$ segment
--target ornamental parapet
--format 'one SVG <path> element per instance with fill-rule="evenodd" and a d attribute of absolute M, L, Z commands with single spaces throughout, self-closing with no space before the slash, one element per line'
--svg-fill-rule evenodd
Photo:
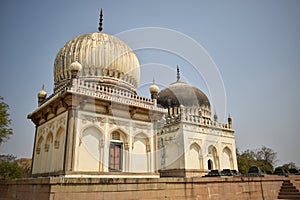
<path fill-rule="evenodd" d="M 90 96 L 108 101 L 114 102 L 122 104 L 134 106 L 152 110 L 155 110 L 160 112 L 164 112 L 166 111 L 162 108 L 157 107 L 156 99 L 152 99 L 136 95 L 124 90 L 101 85 L 93 83 L 90 83 L 83 80 L 78 79 L 74 79 L 71 87 L 69 87 L 68 91 L 72 92 L 72 93 L 85 95 Z"/>
<path fill-rule="evenodd" d="M 230 124 L 211 120 L 210 118 L 201 115 L 201 110 L 199 113 L 199 108 L 187 108 L 185 107 L 180 109 L 179 113 L 168 115 L 163 116 L 159 123 L 159 127 L 169 126 L 170 125 L 180 123 L 187 123 L 201 126 L 208 127 L 215 129 L 224 129 L 228 130 L 233 131 L 233 130 Z"/>

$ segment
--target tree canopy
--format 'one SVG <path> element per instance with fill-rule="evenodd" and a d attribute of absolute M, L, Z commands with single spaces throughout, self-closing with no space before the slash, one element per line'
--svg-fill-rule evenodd
<path fill-rule="evenodd" d="M 6 142 L 13 133 L 12 130 L 12 128 L 10 128 L 11 122 L 10 116 L 8 112 L 9 108 L 9 106 L 3 101 L 3 97 L 0 96 L 0 145 L 4 142 Z"/>
<path fill-rule="evenodd" d="M 242 173 L 247 173 L 248 169 L 252 166 L 254 166 L 254 165 L 258 167 L 262 170 L 268 173 L 269 172 L 273 172 L 275 163 L 276 163 L 277 159 L 277 153 L 267 147 L 263 146 L 259 149 L 253 150 L 249 150 L 249 149 L 242 152 L 237 151 L 237 159 L 239 171 Z"/>
<path fill-rule="evenodd" d="M 0 180 L 9 180 L 13 179 L 22 178 L 24 173 L 23 170 L 18 164 L 15 159 L 16 157 L 12 155 L 0 155 Z"/>

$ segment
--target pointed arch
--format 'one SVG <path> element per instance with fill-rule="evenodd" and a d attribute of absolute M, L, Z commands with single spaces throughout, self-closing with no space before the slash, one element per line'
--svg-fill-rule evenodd
<path fill-rule="evenodd" d="M 58 171 L 63 169 L 63 165 L 64 153 L 65 150 L 64 146 L 65 140 L 65 130 L 61 127 L 60 126 L 56 132 L 54 140 L 54 145 L 52 157 L 52 167 L 53 171 Z"/>
<path fill-rule="evenodd" d="M 51 144 L 52 146 L 53 140 L 53 133 L 51 132 L 50 131 L 47 135 L 45 144 L 44 149 L 45 147 L 45 152 L 48 152 L 50 148 Z"/>
<path fill-rule="evenodd" d="M 36 149 L 36 153 L 39 154 L 41 153 L 41 147 L 44 139 L 45 138 L 41 135 L 38 140 L 37 142 Z"/>
<path fill-rule="evenodd" d="M 102 169 L 103 157 L 103 139 L 104 135 L 101 131 L 100 129 L 95 126 L 89 126 L 82 130 L 80 135 L 79 137 L 77 163 L 77 170 L 80 171 L 91 171 L 98 172 L 104 170 Z"/>
<path fill-rule="evenodd" d="M 54 144 L 54 148 L 57 149 L 59 148 L 62 141 L 62 136 L 64 132 L 64 130 L 61 126 L 57 131 L 55 137 Z"/>
<path fill-rule="evenodd" d="M 230 148 L 227 146 L 225 147 L 224 148 L 222 154 L 223 154 L 222 157 L 223 158 L 222 167 L 224 169 L 234 169 L 233 160 L 232 152 Z"/>
<path fill-rule="evenodd" d="M 44 156 L 42 164 L 42 172 L 51 172 L 52 164 L 51 165 L 52 161 L 52 157 L 53 145 L 53 133 L 51 132 L 50 131 L 47 135 L 44 147 Z"/>
<path fill-rule="evenodd" d="M 127 134 L 119 128 L 115 128 L 110 132 L 109 137 L 110 142 L 109 149 L 109 171 L 123 171 L 126 165 L 128 164 L 123 161 L 127 161 L 127 156 L 129 149 L 129 138 L 128 134 Z"/>
<path fill-rule="evenodd" d="M 148 157 L 147 152 L 151 151 L 150 150 L 149 138 L 142 132 L 137 134 L 134 137 L 132 147 L 133 148 L 132 153 L 132 171 L 137 172 L 147 172 L 149 167 L 148 162 Z"/>
<path fill-rule="evenodd" d="M 117 128 L 113 128 L 110 132 L 109 137 L 110 140 L 113 140 L 113 137 L 112 137 L 114 133 L 115 133 L 119 134 L 120 138 L 119 140 L 125 143 L 128 143 L 129 139 L 129 136 L 126 132 L 126 131 L 119 127 L 115 127 Z"/>
<path fill-rule="evenodd" d="M 187 164 L 188 164 L 190 169 L 201 169 L 203 168 L 202 153 L 200 145 L 195 142 L 191 144 L 189 150 L 189 156 Z"/>
<path fill-rule="evenodd" d="M 219 160 L 219 156 L 217 150 L 217 149 L 214 145 L 210 145 L 208 148 L 208 156 L 211 160 L 212 161 L 211 164 L 212 164 L 211 168 L 214 169 L 218 169 L 218 171 L 220 167 L 219 162 L 220 164 Z"/>
<path fill-rule="evenodd" d="M 42 161 L 41 158 L 43 158 L 44 151 L 42 151 L 42 150 L 44 139 L 43 135 L 40 135 L 37 141 L 36 146 L 34 159 L 33 168 L 32 172 L 34 173 L 38 173 L 41 172 L 42 165 Z"/>

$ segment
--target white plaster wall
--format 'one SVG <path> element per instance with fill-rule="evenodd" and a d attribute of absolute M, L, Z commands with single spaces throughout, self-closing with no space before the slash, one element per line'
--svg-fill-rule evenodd
<path fill-rule="evenodd" d="M 109 172 L 109 147 L 111 141 L 123 143 L 123 172 L 154 172 L 155 161 L 155 155 L 153 146 L 154 140 L 153 134 L 154 134 L 153 126 L 151 122 L 144 122 L 113 116 L 113 117 L 101 114 L 86 112 L 88 111 L 79 111 L 76 130 L 75 153 L 75 171 L 100 171 Z M 112 141 L 111 134 L 116 131 L 121 133 L 120 141 Z M 150 152 L 147 152 L 147 144 L 149 144 Z M 94 135 L 94 131 L 98 133 L 98 135 Z M 89 133 L 87 134 L 87 129 Z"/>
<path fill-rule="evenodd" d="M 44 173 L 53 172 L 59 171 L 63 169 L 63 161 L 64 151 L 67 120 L 67 112 L 64 112 L 41 125 L 37 127 L 37 134 L 35 144 L 32 174 L 40 173 Z M 47 137 L 52 133 L 51 139 L 48 138 L 49 149 L 47 153 L 44 146 L 47 142 Z M 59 145 L 57 149 L 55 147 L 55 139 L 59 139 Z M 60 136 L 59 138 L 55 138 L 58 133 Z M 37 152 L 39 148 L 39 153 Z"/>
<path fill-rule="evenodd" d="M 235 140 L 233 136 L 229 137 L 227 133 L 223 133 L 222 130 L 215 130 L 208 127 L 203 127 L 199 128 L 194 125 L 183 125 L 183 129 L 182 134 L 184 138 L 184 143 L 181 147 L 185 153 L 184 155 L 185 159 L 185 169 L 199 169 L 208 170 L 208 161 L 209 159 L 213 161 L 213 169 L 221 170 L 226 168 L 233 169 L 237 169 L 235 150 Z M 190 146 L 194 144 L 199 145 L 200 149 L 198 159 L 197 154 L 195 149 Z M 211 146 L 215 147 L 215 153 L 209 154 L 208 148 Z M 227 155 L 223 153 L 224 148 L 230 149 L 231 156 L 227 152 Z M 167 149 L 167 154 L 171 153 Z"/>

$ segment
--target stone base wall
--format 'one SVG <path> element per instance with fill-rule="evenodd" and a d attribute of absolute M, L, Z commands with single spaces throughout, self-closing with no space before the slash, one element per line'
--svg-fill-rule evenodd
<path fill-rule="evenodd" d="M 180 169 L 171 169 L 167 170 L 161 170 L 159 171 L 160 177 L 201 177 L 207 174 L 208 174 L 209 170 L 196 170 Z"/>
<path fill-rule="evenodd" d="M 290 179 L 293 184 L 296 188 L 300 190 L 300 175 L 296 176 L 289 176 L 292 178 Z"/>
<path fill-rule="evenodd" d="M 188 178 L 156 178 L 152 179 L 140 178 L 70 178 L 58 177 L 40 178 L 24 179 L 4 182 L 0 182 L 0 200 L 11 200 L 20 199 L 25 200 L 29 199 L 48 200 L 65 200 L 70 199 L 74 200 L 91 199 L 104 200 L 109 199 L 156 200 L 169 199 L 167 200 L 178 199 L 220 199 L 225 200 L 240 199 L 258 199 L 273 200 L 277 198 L 283 180 L 290 180 L 299 190 L 300 176 L 280 177 L 282 176 L 268 176 L 266 177 L 252 177 L 204 178 L 200 177 Z"/>

